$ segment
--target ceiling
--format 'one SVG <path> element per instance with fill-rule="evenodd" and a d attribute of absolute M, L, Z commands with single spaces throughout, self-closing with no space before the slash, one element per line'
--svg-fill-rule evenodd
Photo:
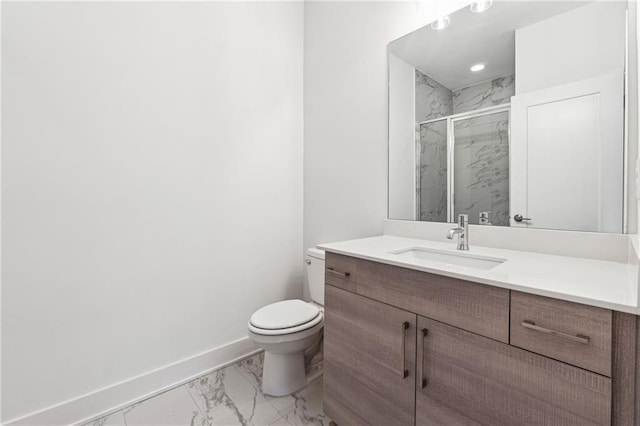
<path fill-rule="evenodd" d="M 582 6 L 590 1 L 562 1 L 558 2 L 532 1 L 496 1 L 490 9 L 482 13 L 472 13 L 467 6 L 450 15 L 451 23 L 449 27 L 438 32 L 427 25 L 389 44 L 389 52 L 393 54 L 450 89 L 455 90 L 499 77 L 515 73 L 515 30 Z M 471 72 L 468 68 L 477 63 L 486 64 L 485 70 L 478 72 Z"/>

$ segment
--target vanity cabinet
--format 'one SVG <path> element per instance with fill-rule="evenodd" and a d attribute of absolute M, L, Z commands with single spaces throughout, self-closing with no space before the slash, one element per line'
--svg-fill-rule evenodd
<path fill-rule="evenodd" d="M 418 317 L 418 332 L 422 336 L 425 329 L 424 339 L 419 338 L 418 359 L 418 383 L 416 389 L 416 425 L 521 425 L 525 424 L 588 425 L 608 425 L 611 418 L 611 379 L 490 339 L 426 318 Z"/>
<path fill-rule="evenodd" d="M 333 286 L 353 292 L 355 292 L 355 283 L 357 275 L 356 271 L 358 259 L 352 257 L 333 254 L 329 254 L 325 259 L 325 283 Z"/>
<path fill-rule="evenodd" d="M 613 316 L 611 310 L 544 297 L 513 291 L 511 297 L 511 344 L 610 377 L 612 362 L 612 326 Z"/>
<path fill-rule="evenodd" d="M 327 252 L 326 265 L 334 271 L 327 274 L 325 293 L 324 410 L 339 425 L 633 425 L 635 413 L 636 318 L 632 315 L 440 276 Z"/>
<path fill-rule="evenodd" d="M 509 290 L 488 286 L 447 277 L 365 260 L 356 259 L 356 293 L 419 314 L 504 342 L 508 342 L 509 326 Z"/>
<path fill-rule="evenodd" d="M 509 290 L 479 284 L 442 276 L 327 252 L 325 263 L 325 280 L 326 284 L 356 293 L 371 299 L 444 322 L 503 342 L 508 342 L 509 330 Z"/>
<path fill-rule="evenodd" d="M 382 303 L 362 297 L 339 288 L 328 285 L 325 290 L 324 397 L 324 409 L 338 425 L 350 425 L 377 424 L 384 425 L 413 425 L 415 413 L 415 393 L 416 315 Z"/>

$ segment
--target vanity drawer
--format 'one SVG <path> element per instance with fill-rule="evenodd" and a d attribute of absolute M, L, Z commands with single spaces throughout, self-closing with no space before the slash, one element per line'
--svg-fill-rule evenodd
<path fill-rule="evenodd" d="M 612 312 L 606 309 L 513 291 L 511 297 L 511 314 L 510 343 L 515 346 L 553 358 L 607 376 L 611 377 L 612 335 Z"/>
<path fill-rule="evenodd" d="M 355 292 L 356 290 L 356 273 L 357 259 L 351 257 L 328 252 L 326 252 L 325 259 L 325 283 L 348 291 Z"/>
<path fill-rule="evenodd" d="M 358 260 L 358 278 L 356 292 L 362 295 L 441 322 L 503 342 L 508 343 L 509 321 L 509 290 L 494 287 L 466 281 L 370 261 Z"/>

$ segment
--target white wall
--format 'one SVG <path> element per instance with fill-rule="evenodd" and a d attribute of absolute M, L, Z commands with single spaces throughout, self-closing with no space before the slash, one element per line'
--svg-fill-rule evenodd
<path fill-rule="evenodd" d="M 304 247 L 311 247 L 320 243 L 382 234 L 382 218 L 387 217 L 388 118 L 387 73 L 387 44 L 443 14 L 449 13 L 469 3 L 469 0 L 423 1 L 421 11 L 414 2 L 305 2 L 304 114 L 305 126 L 304 179 Z"/>
<path fill-rule="evenodd" d="M 416 220 L 416 161 L 415 154 L 416 148 L 415 95 L 416 91 L 415 80 L 415 68 L 390 53 L 388 57 L 389 63 L 389 156 L 389 180 L 388 191 L 389 203 L 388 216 L 395 219 Z"/>
<path fill-rule="evenodd" d="M 383 218 L 387 216 L 388 120 L 387 111 L 387 43 L 417 28 L 418 18 L 416 4 L 412 2 L 305 2 L 304 49 L 304 136 L 304 247 L 312 247 L 319 243 L 381 234 Z M 305 296 L 309 295 L 305 284 Z"/>
<path fill-rule="evenodd" d="M 3 422 L 98 389 L 246 336 L 246 321 L 256 308 L 279 299 L 299 296 L 302 271 L 302 75 L 303 5 L 299 3 L 181 3 L 171 2 L 3 3 L 2 8 L 2 229 L 2 304 Z M 376 210 L 378 224 L 384 215 Z M 374 164 L 384 170 L 382 160 Z"/>
<path fill-rule="evenodd" d="M 516 95 L 532 91 L 598 76 L 624 69 L 625 46 L 625 25 L 626 2 L 599 1 L 570 11 L 552 18 L 520 29 L 516 31 Z"/>
<path fill-rule="evenodd" d="M 635 206 L 636 219 L 635 228 L 630 228 L 630 233 L 636 234 L 640 233 L 640 191 L 640 162 L 640 110 L 639 102 L 640 96 L 640 86 L 638 81 L 640 66 L 640 55 L 638 51 L 640 44 L 640 30 L 636 27 L 640 22 L 640 9 L 636 3 L 629 9 L 634 16 L 629 20 L 634 24 L 635 34 L 630 32 L 630 37 L 634 37 L 634 40 L 630 42 L 629 49 L 635 51 L 629 55 L 629 60 L 634 62 L 629 64 L 630 74 L 628 78 L 635 79 L 630 85 L 628 89 L 631 97 L 635 98 L 633 104 L 630 100 L 628 115 L 630 123 L 629 132 L 629 153 L 636 154 L 629 157 L 630 162 L 627 177 L 629 183 L 628 200 L 629 205 L 634 204 L 628 211 L 632 212 Z"/>
<path fill-rule="evenodd" d="M 626 87 L 627 95 L 626 99 L 627 103 L 626 117 L 628 146 L 627 159 L 627 190 L 626 194 L 627 208 L 627 232 L 631 234 L 638 234 L 638 213 L 639 213 L 637 200 L 635 174 L 636 162 L 638 155 L 638 102 L 638 28 L 637 30 L 638 21 L 637 17 L 638 11 L 638 6 L 636 1 L 628 1 L 628 9 L 629 28 L 627 52 L 627 76 Z"/>

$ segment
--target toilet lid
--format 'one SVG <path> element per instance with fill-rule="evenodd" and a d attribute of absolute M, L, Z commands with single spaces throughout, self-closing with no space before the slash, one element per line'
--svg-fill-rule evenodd
<path fill-rule="evenodd" d="M 275 302 L 256 311 L 250 318 L 250 324 L 258 328 L 269 330 L 283 329 L 295 327 L 306 323 L 313 320 L 320 314 L 320 310 L 315 306 L 298 299 Z"/>

